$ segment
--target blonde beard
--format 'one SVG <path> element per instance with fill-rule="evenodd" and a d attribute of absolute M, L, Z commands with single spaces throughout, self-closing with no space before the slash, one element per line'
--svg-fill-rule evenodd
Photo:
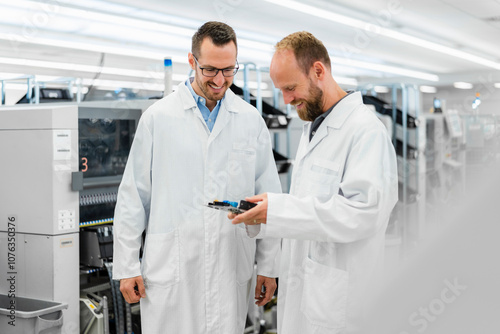
<path fill-rule="evenodd" d="M 324 113 L 322 109 L 323 92 L 310 81 L 310 86 L 308 91 L 310 98 L 307 100 L 301 100 L 297 102 L 299 103 L 304 102 L 305 106 L 301 110 L 297 109 L 298 117 L 305 121 L 313 121 L 319 116 Z M 294 103 L 295 106 L 297 103 Z"/>

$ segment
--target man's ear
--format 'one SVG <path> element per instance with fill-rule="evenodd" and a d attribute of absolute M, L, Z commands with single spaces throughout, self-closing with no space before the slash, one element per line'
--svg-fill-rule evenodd
<path fill-rule="evenodd" d="M 196 65 L 193 54 L 192 53 L 188 53 L 188 61 L 191 68 L 191 69 L 195 70 L 195 65 Z"/>
<path fill-rule="evenodd" d="M 322 62 L 318 61 L 315 61 L 312 67 L 314 77 L 317 79 L 322 80 L 324 77 L 326 72 L 326 68 Z"/>

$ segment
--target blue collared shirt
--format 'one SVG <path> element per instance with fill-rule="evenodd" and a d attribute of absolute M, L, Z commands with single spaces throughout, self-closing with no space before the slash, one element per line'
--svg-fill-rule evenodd
<path fill-rule="evenodd" d="M 216 105 L 211 112 L 206 105 L 206 99 L 198 95 L 193 89 L 191 84 L 194 78 L 189 78 L 185 83 L 192 95 L 197 104 L 198 107 L 203 117 L 210 132 L 212 132 L 214 125 L 220 109 L 221 103 L 225 96 L 221 100 L 217 101 Z"/>

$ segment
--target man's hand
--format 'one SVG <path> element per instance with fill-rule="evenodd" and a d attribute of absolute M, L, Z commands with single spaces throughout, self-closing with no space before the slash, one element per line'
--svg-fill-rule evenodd
<path fill-rule="evenodd" d="M 277 287 L 276 280 L 275 278 L 271 278 L 259 275 L 257 277 L 255 293 L 255 300 L 256 300 L 255 304 L 259 306 L 263 306 L 269 302 L 272 298 Z M 261 288 L 264 287 L 264 289 Z"/>
<path fill-rule="evenodd" d="M 237 224 L 244 223 L 247 225 L 266 224 L 267 220 L 267 206 L 268 208 L 267 192 L 262 194 L 256 195 L 251 197 L 245 198 L 245 200 L 254 203 L 258 203 L 258 205 L 251 209 L 243 213 L 237 215 L 232 213 L 228 213 L 228 218 L 231 219 L 233 224 Z"/>
<path fill-rule="evenodd" d="M 146 298 L 145 288 L 142 276 L 131 277 L 133 278 L 120 279 L 120 290 L 126 302 L 130 304 L 139 302 L 140 298 Z"/>

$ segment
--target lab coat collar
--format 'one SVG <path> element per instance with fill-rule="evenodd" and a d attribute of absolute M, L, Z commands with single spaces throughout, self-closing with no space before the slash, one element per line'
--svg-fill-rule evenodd
<path fill-rule="evenodd" d="M 231 105 L 228 101 L 229 94 L 226 91 L 226 95 L 222 103 L 218 114 L 213 128 L 210 134 L 209 139 L 209 143 L 213 141 L 221 132 L 226 126 L 229 122 L 231 117 L 229 113 Z"/>
<path fill-rule="evenodd" d="M 177 89 L 180 95 L 184 110 L 188 110 L 197 107 L 196 102 L 193 97 L 188 87 L 184 84 L 179 84 Z"/>
<path fill-rule="evenodd" d="M 323 123 L 328 127 L 336 129 L 340 129 L 343 125 L 348 117 L 357 106 L 363 103 L 362 100 L 361 92 L 354 92 L 347 96 L 338 103 L 324 121 Z"/>
<path fill-rule="evenodd" d="M 354 92 L 343 99 L 336 105 L 320 126 L 310 142 L 309 139 L 310 128 L 313 124 L 311 122 L 307 122 L 303 127 L 302 142 L 307 144 L 298 150 L 296 160 L 300 160 L 326 137 L 331 129 L 340 129 L 354 109 L 359 105 L 363 103 L 361 93 L 359 92 Z"/>

